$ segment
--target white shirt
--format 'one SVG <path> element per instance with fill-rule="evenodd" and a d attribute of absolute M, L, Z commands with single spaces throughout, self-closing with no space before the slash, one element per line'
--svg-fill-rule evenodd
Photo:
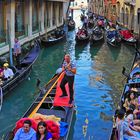
<path fill-rule="evenodd" d="M 8 68 L 6 69 L 4 69 L 4 78 L 8 78 L 9 77 L 14 76 L 14 74 L 12 70 L 13 69 Z"/>

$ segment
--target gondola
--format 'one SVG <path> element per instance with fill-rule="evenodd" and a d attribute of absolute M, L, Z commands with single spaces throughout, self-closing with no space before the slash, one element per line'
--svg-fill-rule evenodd
<path fill-rule="evenodd" d="M 136 97 L 140 96 L 140 52 L 137 51 L 135 54 L 134 60 L 132 66 L 132 67 L 129 74 L 125 72 L 125 68 L 123 68 L 122 74 L 126 76 L 127 77 L 127 81 L 124 87 L 124 89 L 121 96 L 119 105 L 119 109 L 121 109 L 125 111 L 125 107 L 124 109 L 123 105 L 127 96 L 133 91 L 135 93 Z M 118 109 L 116 109 L 113 121 L 113 124 L 114 122 L 110 137 L 110 140 L 114 140 L 118 139 L 118 135 L 119 133 L 116 127 L 116 121 Z"/>
<path fill-rule="evenodd" d="M 127 29 L 121 29 L 119 32 L 120 35 L 123 41 L 131 45 L 135 45 L 137 41 L 133 34 Z"/>
<path fill-rule="evenodd" d="M 76 44 L 84 43 L 85 44 L 89 42 L 90 37 L 88 33 L 85 29 L 79 29 L 78 32 L 77 32 L 76 37 L 75 36 Z M 81 31 L 82 31 L 82 32 Z M 81 32 L 81 33 L 80 32 Z"/>
<path fill-rule="evenodd" d="M 71 18 L 68 22 L 68 30 L 70 31 L 75 29 L 75 21 L 72 19 Z"/>
<path fill-rule="evenodd" d="M 114 47 L 117 46 L 121 45 L 121 39 L 117 31 L 118 30 L 113 30 L 115 29 L 107 31 L 106 35 L 107 41 L 108 44 Z"/>
<path fill-rule="evenodd" d="M 41 42 L 43 46 L 48 47 L 54 45 L 55 45 L 55 44 L 60 42 L 66 38 L 66 34 L 64 30 L 63 30 L 58 31 L 60 30 L 56 31 L 52 33 L 50 34 L 52 35 L 48 35 L 47 39 L 46 37 L 42 37 Z"/>
<path fill-rule="evenodd" d="M 35 120 L 34 115 L 38 114 L 38 113 L 42 115 L 46 115 L 50 116 L 51 115 L 55 115 L 55 117 L 59 118 L 61 122 L 62 123 L 67 124 L 67 129 L 65 132 L 65 134 L 59 136 L 59 132 L 58 131 L 57 135 L 58 133 L 57 138 L 55 136 L 55 140 L 57 139 L 64 140 L 68 140 L 68 138 L 70 130 L 73 117 L 74 111 L 75 111 L 74 106 L 67 106 L 61 104 L 61 102 L 59 107 L 59 102 L 56 102 L 58 88 L 59 83 L 62 78 L 64 73 L 60 73 L 62 74 L 55 74 L 51 80 L 42 88 L 40 90 L 39 95 L 32 104 L 23 116 L 23 117 L 21 120 L 24 118 L 27 119 Z M 17 125 L 13 130 L 7 133 L 4 139 L 5 140 L 12 140 L 14 136 L 14 132 L 17 128 L 16 129 Z M 51 131 L 51 129 L 50 129 L 47 131 Z M 22 127 L 21 124 L 20 126 Z M 64 130 L 63 127 L 62 129 Z M 60 133 L 61 135 L 61 130 Z M 54 140 L 54 136 L 53 139 Z M 48 120 L 49 122 L 49 119 Z M 37 125 L 37 122 L 36 123 Z M 53 136 L 53 133 L 52 134 Z"/>
<path fill-rule="evenodd" d="M 9 92 L 10 91 L 14 88 L 25 79 L 27 78 L 27 77 L 30 73 L 32 66 L 38 57 L 39 55 L 40 50 L 40 46 L 38 41 L 35 41 L 34 46 L 31 50 L 21 61 L 21 68 L 20 70 L 18 69 L 14 66 L 10 67 L 13 71 L 14 72 L 14 76 L 13 78 L 2 82 L 1 85 L 2 90 L 3 94 L 3 96 L 7 95 Z"/>
<path fill-rule="evenodd" d="M 98 43 L 100 43 L 104 41 L 104 37 L 103 30 L 98 28 L 95 28 L 93 31 L 93 32 L 90 39 L 91 44 Z"/>

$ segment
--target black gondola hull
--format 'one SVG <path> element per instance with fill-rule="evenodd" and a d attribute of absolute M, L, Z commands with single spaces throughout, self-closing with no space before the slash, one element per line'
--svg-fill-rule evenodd
<path fill-rule="evenodd" d="M 72 121 L 73 120 L 73 116 L 75 111 L 74 106 L 70 107 L 56 106 L 58 107 L 54 106 L 53 105 L 53 101 L 55 96 L 56 90 L 56 86 L 54 86 L 52 90 L 48 96 L 46 97 L 44 101 L 41 105 L 37 112 L 37 113 L 41 113 L 43 115 L 55 115 L 57 117 L 61 118 L 61 121 L 68 123 L 68 130 L 65 136 L 59 138 L 59 140 L 68 140 L 70 130 Z M 23 116 L 23 118 L 26 118 L 30 116 L 30 115 L 38 105 L 42 99 L 43 99 L 46 94 L 54 84 L 58 77 L 54 79 L 53 78 L 57 76 L 55 74 L 54 77 L 49 81 L 52 81 L 47 83 L 49 84 L 47 84 L 43 87 L 39 93 L 39 95 L 29 108 L 25 113 Z M 8 133 L 7 134 L 4 139 L 5 140 L 12 140 L 14 136 L 13 134 L 14 130 L 14 129 Z"/>
<path fill-rule="evenodd" d="M 43 45 L 46 47 L 52 46 L 66 39 L 66 35 L 64 33 L 64 35 L 56 39 L 56 37 L 54 40 L 48 41 L 47 39 L 45 40 L 46 39 L 41 39 L 42 46 Z"/>
<path fill-rule="evenodd" d="M 22 68 L 21 70 L 17 70 L 17 71 L 12 79 L 8 81 L 4 81 L 6 82 L 0 87 L 2 87 L 3 95 L 4 96 L 6 95 L 20 83 L 27 78 L 27 77 L 30 73 L 32 68 L 32 66 L 38 57 L 39 55 L 40 49 L 39 42 L 38 45 L 31 50 L 27 55 L 21 62 L 21 68 Z"/>
<path fill-rule="evenodd" d="M 85 38 L 79 38 L 77 35 L 75 39 L 76 40 L 76 44 L 87 44 L 89 41 L 90 37 L 88 36 Z"/>

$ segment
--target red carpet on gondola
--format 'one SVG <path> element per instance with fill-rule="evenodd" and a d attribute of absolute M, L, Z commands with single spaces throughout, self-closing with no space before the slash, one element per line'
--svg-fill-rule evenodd
<path fill-rule="evenodd" d="M 54 106 L 63 106 L 70 107 L 71 105 L 69 103 L 70 96 L 69 95 L 69 88 L 67 83 L 65 86 L 67 93 L 68 96 L 64 98 L 62 98 L 58 97 L 62 95 L 61 87 L 60 89 L 60 84 L 64 76 L 64 74 L 60 79 L 57 84 L 56 93 L 54 100 Z"/>

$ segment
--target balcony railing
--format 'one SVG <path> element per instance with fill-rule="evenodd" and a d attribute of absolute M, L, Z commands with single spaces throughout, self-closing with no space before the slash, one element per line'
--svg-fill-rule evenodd
<path fill-rule="evenodd" d="M 129 6 L 135 6 L 136 4 L 136 0 L 124 0 L 124 3 Z"/>

